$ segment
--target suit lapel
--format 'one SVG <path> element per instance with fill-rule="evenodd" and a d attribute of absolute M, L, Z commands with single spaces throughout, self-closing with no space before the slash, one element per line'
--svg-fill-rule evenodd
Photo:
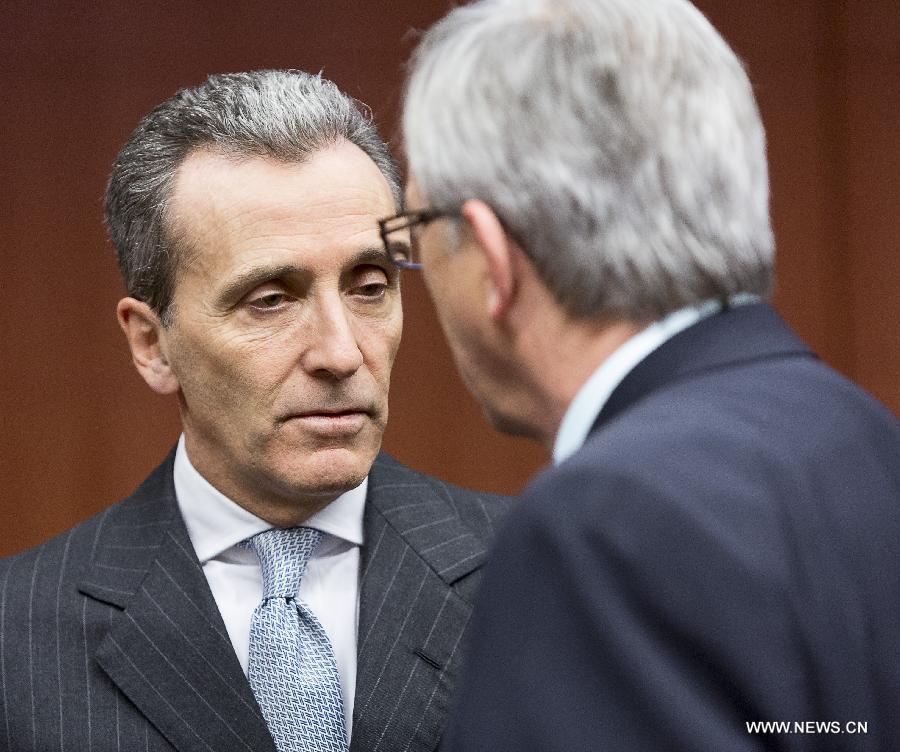
<path fill-rule="evenodd" d="M 97 542 L 92 568 L 79 589 L 87 596 L 122 609 L 114 614 L 108 633 L 96 653 L 97 662 L 119 688 L 179 752 L 213 749 L 275 751 L 274 746 L 238 661 L 186 531 L 175 500 L 171 456 L 131 498 L 115 509 Z"/>
<path fill-rule="evenodd" d="M 715 369 L 763 359 L 787 357 L 814 357 L 806 345 L 796 337 L 772 307 L 766 304 L 749 304 L 724 309 L 719 313 L 704 319 L 676 335 L 652 352 L 627 375 L 609 397 L 594 424 L 592 432 L 652 392 L 671 383 Z"/>
<path fill-rule="evenodd" d="M 92 563 L 79 589 L 86 596 L 114 607 L 108 631 L 94 657 L 104 672 L 179 752 L 218 749 L 276 752 L 231 644 L 175 502 L 171 456 L 132 497 L 111 511 L 97 541 Z M 371 470 L 365 516 L 366 542 L 362 553 L 359 618 L 357 684 L 351 752 L 424 752 L 436 749 L 449 706 L 471 607 L 452 587 L 480 566 L 486 554 L 482 542 L 461 522 L 447 489 L 381 455 Z"/>
<path fill-rule="evenodd" d="M 365 517 L 366 540 L 362 555 L 358 641 L 357 684 L 351 752 L 376 752 L 380 750 L 433 751 L 437 746 L 449 705 L 460 656 L 461 642 L 472 608 L 450 586 L 480 566 L 485 554 L 483 545 L 462 523 L 445 488 L 381 455 L 371 470 Z"/>

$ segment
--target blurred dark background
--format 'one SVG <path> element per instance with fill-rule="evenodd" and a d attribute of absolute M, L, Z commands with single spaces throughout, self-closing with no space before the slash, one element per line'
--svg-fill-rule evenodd
<path fill-rule="evenodd" d="M 133 369 L 113 311 L 124 290 L 101 222 L 104 182 L 115 155 L 141 116 L 181 87 L 197 84 L 209 73 L 269 67 L 294 67 L 324 74 L 371 107 L 383 130 L 395 144 L 405 62 L 419 31 L 447 12 L 447 0 L 353 0 L 228 2 L 192 0 L 154 2 L 7 0 L 0 10 L 0 250 L 2 257 L 0 336 L 2 378 L 0 452 L 0 554 L 13 553 L 61 531 L 129 493 L 172 446 L 180 430 L 175 402 L 153 395 Z M 698 4 L 747 63 L 768 131 L 774 220 L 779 250 L 777 308 L 823 358 L 900 413 L 900 7 L 892 0 L 765 0 L 750 3 L 698 0 Z M 458 379 L 420 281 L 410 274 L 405 284 L 406 330 L 394 377 L 386 447 L 404 462 L 463 485 L 516 492 L 546 459 L 540 448 L 493 433 Z"/>

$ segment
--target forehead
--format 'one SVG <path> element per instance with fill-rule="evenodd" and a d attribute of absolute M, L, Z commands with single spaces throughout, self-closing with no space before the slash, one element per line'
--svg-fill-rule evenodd
<path fill-rule="evenodd" d="M 263 263 L 268 257 L 272 262 L 339 263 L 340 251 L 352 252 L 378 242 L 377 220 L 394 212 L 394 201 L 389 184 L 373 161 L 359 147 L 344 141 L 313 154 L 305 163 L 286 163 L 263 157 L 236 158 L 211 150 L 198 150 L 189 155 L 178 169 L 169 209 L 170 227 L 188 249 L 187 268 L 216 271 L 221 275 L 240 265 Z"/>

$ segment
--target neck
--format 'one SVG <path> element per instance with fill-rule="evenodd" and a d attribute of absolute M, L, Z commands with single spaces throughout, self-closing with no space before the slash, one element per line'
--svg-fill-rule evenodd
<path fill-rule="evenodd" d="M 309 482 L 290 483 L 291 478 L 283 478 L 280 484 L 273 473 L 261 472 L 252 475 L 242 472 L 237 462 L 228 462 L 219 451 L 193 440 L 193 434 L 183 422 L 186 457 L 193 468 L 206 482 L 228 499 L 252 514 L 276 527 L 293 527 L 301 525 L 309 518 L 323 509 L 345 492 L 359 485 L 363 478 L 355 479 L 330 487 L 311 487 Z"/>
<path fill-rule="evenodd" d="M 524 421 L 534 430 L 530 434 L 550 452 L 566 411 L 580 389 L 602 363 L 625 342 L 643 329 L 647 325 L 623 320 L 603 322 L 574 318 L 552 301 L 544 305 L 530 307 L 519 313 L 522 320 L 517 322 L 519 363 L 521 368 L 520 381 L 530 393 L 521 403 L 535 406 Z"/>

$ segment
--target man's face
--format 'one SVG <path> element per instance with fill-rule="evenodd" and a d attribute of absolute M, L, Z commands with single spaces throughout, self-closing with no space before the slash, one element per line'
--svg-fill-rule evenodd
<path fill-rule="evenodd" d="M 518 418 L 522 410 L 520 389 L 513 374 L 508 342 L 501 341 L 497 326 L 490 320 L 489 309 L 492 290 L 485 257 L 462 222 L 455 228 L 446 220 L 438 220 L 416 229 L 415 233 L 423 264 L 422 273 L 458 370 L 467 388 L 481 405 L 488 420 L 498 430 L 515 435 L 530 434 Z M 411 176 L 406 189 L 407 204 L 410 210 L 424 209 L 429 205 L 419 191 L 415 178 Z"/>
<path fill-rule="evenodd" d="M 187 451 L 192 462 L 210 483 L 235 501 L 275 524 L 298 522 L 365 478 L 379 449 L 387 419 L 390 372 L 401 336 L 402 318 L 398 275 L 380 248 L 377 219 L 395 211 L 389 184 L 369 157 L 354 145 L 343 141 L 300 164 L 286 164 L 262 158 L 234 159 L 206 149 L 192 153 L 180 167 L 173 193 L 170 224 L 183 249 L 173 300 L 172 322 L 162 332 L 161 348 L 177 380 Z"/>

